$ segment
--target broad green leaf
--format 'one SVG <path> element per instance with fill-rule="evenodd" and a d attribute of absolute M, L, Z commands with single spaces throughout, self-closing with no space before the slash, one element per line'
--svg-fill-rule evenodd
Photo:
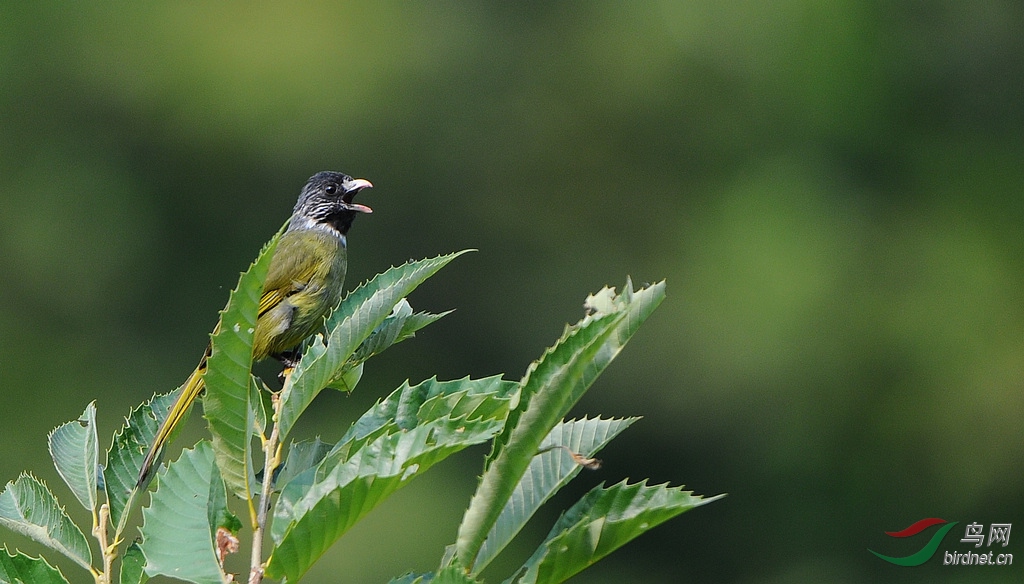
<path fill-rule="evenodd" d="M 217 528 L 225 528 L 233 534 L 237 534 L 242 529 L 243 525 L 240 519 L 230 511 L 228 507 L 226 485 L 218 476 L 215 468 L 214 479 L 209 482 L 209 497 L 207 505 L 207 517 L 209 526 L 216 542 Z"/>
<path fill-rule="evenodd" d="M 553 426 L 586 391 L 596 378 L 618 354 L 632 335 L 665 298 L 665 281 L 634 291 L 631 281 L 628 277 L 623 292 L 617 295 L 614 288 L 606 287 L 594 294 L 588 295 L 583 304 L 588 314 L 578 322 L 566 328 L 556 345 L 547 349 L 541 358 L 531 364 L 522 380 L 522 402 L 510 415 L 505 429 L 497 439 L 485 465 L 485 471 L 498 457 L 504 448 L 515 436 L 513 430 L 522 425 L 529 433 L 534 429 L 531 423 L 520 424 L 520 416 L 540 415 L 541 419 L 551 421 L 545 432 Z M 530 406 L 535 397 L 543 406 Z M 557 405 L 556 411 L 550 408 Z"/>
<path fill-rule="evenodd" d="M 287 457 L 275 481 L 279 485 L 286 485 L 297 476 L 316 466 L 327 454 L 332 449 L 332 444 L 321 441 L 319 437 L 310 440 L 294 443 L 289 447 Z"/>
<path fill-rule="evenodd" d="M 529 367 L 521 383 L 521 404 L 509 414 L 501 434 L 496 438 L 483 475 L 459 528 L 456 544 L 460 561 L 470 564 L 479 552 L 487 534 L 492 528 L 547 434 L 563 417 L 621 350 L 632 335 L 664 298 L 664 281 L 634 292 L 628 279 L 624 291 L 618 295 L 608 288 L 588 297 L 585 305 L 589 312 L 580 322 L 567 328 L 555 346 L 550 348 Z M 471 574 L 480 573 L 471 564 Z"/>
<path fill-rule="evenodd" d="M 249 422 L 253 435 L 268 436 L 268 423 L 267 414 L 268 408 L 272 409 L 270 402 L 271 389 L 260 379 L 254 375 L 250 375 L 249 404 Z M 262 468 L 257 472 L 253 464 L 246 464 L 249 477 L 248 483 L 250 487 L 249 500 L 254 500 L 260 491 L 263 473 Z M 259 452 L 256 459 L 259 460 Z"/>
<path fill-rule="evenodd" d="M 146 453 L 155 436 L 161 422 L 165 419 L 181 388 L 173 392 L 154 396 L 148 401 L 134 409 L 125 420 L 125 425 L 114 434 L 111 446 L 107 452 L 107 461 L 103 471 L 103 481 L 110 510 L 111 522 L 116 526 L 116 534 L 120 535 L 125 525 L 130 512 L 131 499 L 134 495 L 140 469 Z"/>
<path fill-rule="evenodd" d="M 364 363 L 360 362 L 353 367 L 344 370 L 340 377 L 335 379 L 328 383 L 326 387 L 347 393 L 352 392 L 356 387 L 362 376 L 364 368 Z"/>
<path fill-rule="evenodd" d="M 145 571 L 149 576 L 164 575 L 200 584 L 222 584 L 224 579 L 217 559 L 214 518 L 226 515 L 225 511 L 218 509 L 226 500 L 223 482 L 218 473 L 212 447 L 209 442 L 202 441 L 193 449 L 185 450 L 177 461 L 170 463 L 158 476 L 158 488 L 152 493 L 150 506 L 143 509 L 144 522 L 140 530 L 143 537 L 141 547 L 146 559 Z"/>
<path fill-rule="evenodd" d="M 251 408 L 250 414 L 253 420 L 253 427 L 254 431 L 264 435 L 268 428 L 267 417 L 267 411 L 270 406 L 269 397 L 271 391 L 267 385 L 261 380 L 253 375 L 251 378 L 249 403 Z"/>
<path fill-rule="evenodd" d="M 34 558 L 19 552 L 11 553 L 6 546 L 0 556 L 0 584 L 69 584 L 57 568 L 52 566 L 42 557 Z"/>
<path fill-rule="evenodd" d="M 145 559 L 141 549 L 138 543 L 132 543 L 126 550 L 121 562 L 120 573 L 120 584 L 144 584 L 148 579 L 144 571 L 145 563 Z"/>
<path fill-rule="evenodd" d="M 414 313 L 406 298 L 402 298 L 393 307 L 390 313 L 370 334 L 358 347 L 353 356 L 353 361 L 365 361 L 368 357 L 379 353 L 397 341 L 405 322 Z"/>
<path fill-rule="evenodd" d="M 68 422 L 58 427 L 51 432 L 48 439 L 50 453 L 58 472 L 80 503 L 89 511 L 96 512 L 96 499 L 98 464 L 98 442 L 96 426 L 96 413 L 95 402 L 91 402 L 87 407 L 79 419 Z"/>
<path fill-rule="evenodd" d="M 362 517 L 404 484 L 439 461 L 467 446 L 487 441 L 500 427 L 500 422 L 489 420 L 445 420 L 420 426 L 410 431 L 382 436 L 364 446 L 342 465 L 330 470 L 330 474 L 311 486 L 304 497 L 298 498 L 289 489 L 297 482 L 288 483 L 276 507 L 283 512 L 275 517 L 275 526 L 280 517 L 291 516 L 297 518 L 288 525 L 273 553 L 267 572 L 270 577 L 285 577 L 294 582 L 339 538 Z"/>
<path fill-rule="evenodd" d="M 204 414 L 213 438 L 213 445 L 217 463 L 224 481 L 232 492 L 242 498 L 248 498 L 251 492 L 249 481 L 252 471 L 251 448 L 254 422 L 249 401 L 250 396 L 253 338 L 264 281 L 279 238 L 280 231 L 264 248 L 248 270 L 241 274 L 236 288 L 230 293 L 228 303 L 221 313 L 218 325 L 211 338 L 211 352 L 204 377 L 206 387 L 203 402 Z"/>
<path fill-rule="evenodd" d="M 644 482 L 629 485 L 623 482 L 608 488 L 598 485 L 562 515 L 544 541 L 534 554 L 516 574 L 522 577 L 509 579 L 506 584 L 552 584 L 562 582 L 589 566 L 636 537 L 667 520 L 693 508 L 715 500 L 722 496 L 703 498 L 681 488 L 664 485 L 649 486 Z"/>
<path fill-rule="evenodd" d="M 410 338 L 413 338 L 418 331 L 454 312 L 454 310 L 450 310 L 440 313 L 418 312 L 407 317 L 404 321 L 400 332 L 393 344 L 397 343 Z"/>
<path fill-rule="evenodd" d="M 451 381 L 438 381 L 435 376 L 412 387 L 407 381 L 388 396 L 374 405 L 355 422 L 331 451 L 330 456 L 337 457 L 339 462 L 367 442 L 385 433 L 413 429 L 423 420 L 445 417 L 456 417 L 504 419 L 517 399 L 518 383 L 503 380 L 500 375 L 477 379 L 464 378 Z"/>
<path fill-rule="evenodd" d="M 414 313 L 410 304 L 403 298 L 394 307 L 390 315 L 363 341 L 355 352 L 352 359 L 353 363 L 361 363 L 378 354 L 393 345 L 413 337 L 417 331 L 451 313 L 451 311 L 438 314 L 424 313 Z"/>
<path fill-rule="evenodd" d="M 85 569 L 91 568 L 92 553 L 84 534 L 59 505 L 56 499 L 43 482 L 24 472 L 16 481 L 7 483 L 5 490 L 0 495 L 0 524 L 20 534 L 28 537 L 67 556 Z"/>
<path fill-rule="evenodd" d="M 490 531 L 473 565 L 476 573 L 480 572 L 508 545 L 540 507 L 546 501 L 580 472 L 583 467 L 573 457 L 571 452 L 589 459 L 638 418 L 621 419 L 589 419 L 575 420 L 559 423 L 540 444 L 539 453 L 534 456 L 522 478 L 502 510 L 494 526 Z"/>
<path fill-rule="evenodd" d="M 316 335 L 305 347 L 301 360 L 286 382 L 282 392 L 282 404 L 279 419 L 281 440 L 287 436 L 298 417 L 321 390 L 344 374 L 350 358 L 359 346 L 389 315 L 397 304 L 423 282 L 466 250 L 451 254 L 404 264 L 399 267 L 393 267 L 353 290 L 326 321 L 327 335 Z"/>
<path fill-rule="evenodd" d="M 468 446 L 488 440 L 500 429 L 517 384 L 495 378 L 480 380 L 463 379 L 444 383 L 433 379 L 414 386 L 404 385 L 364 415 L 343 438 L 340 447 L 336 447 L 314 468 L 301 474 L 284 487 L 276 504 L 271 536 L 277 544 L 268 565 L 267 576 L 295 581 L 342 535 L 363 516 L 396 490 L 440 460 Z"/>

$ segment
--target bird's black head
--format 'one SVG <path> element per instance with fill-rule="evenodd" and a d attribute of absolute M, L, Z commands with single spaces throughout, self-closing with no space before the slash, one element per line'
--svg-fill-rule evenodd
<path fill-rule="evenodd" d="M 300 194 L 293 212 L 293 218 L 302 218 L 313 224 L 330 227 L 343 236 L 348 232 L 356 213 L 372 213 L 370 207 L 352 202 L 354 197 L 362 189 L 373 187 L 369 181 L 362 179 L 354 179 L 346 174 L 330 171 L 322 171 L 310 177 Z"/>

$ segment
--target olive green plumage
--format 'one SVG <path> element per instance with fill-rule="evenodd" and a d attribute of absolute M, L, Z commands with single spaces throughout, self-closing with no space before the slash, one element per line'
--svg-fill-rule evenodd
<path fill-rule="evenodd" d="M 257 360 L 273 355 L 280 355 L 293 348 L 322 326 L 326 313 L 338 300 L 347 270 L 347 250 L 344 242 L 339 238 L 320 230 L 303 229 L 284 232 L 268 271 L 253 340 L 253 359 Z"/>
<path fill-rule="evenodd" d="M 264 283 L 253 340 L 253 361 L 273 356 L 290 365 L 296 356 L 290 353 L 305 339 L 320 329 L 327 314 L 339 301 L 347 268 L 346 235 L 356 214 L 371 212 L 370 208 L 352 201 L 354 194 L 373 185 L 366 181 L 335 172 L 320 172 L 310 178 L 300 194 L 287 228 L 279 240 Z M 144 484 L 169 437 L 204 387 L 203 377 L 210 348 L 182 387 L 181 392 L 158 431 L 140 469 L 138 485 Z"/>

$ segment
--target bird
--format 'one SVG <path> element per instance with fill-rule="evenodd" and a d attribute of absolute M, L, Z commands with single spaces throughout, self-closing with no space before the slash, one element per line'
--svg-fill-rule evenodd
<path fill-rule="evenodd" d="M 354 178 L 341 172 L 321 171 L 310 177 L 300 193 L 292 214 L 271 259 L 258 308 L 258 315 L 253 335 L 252 357 L 254 362 L 269 357 L 277 358 L 286 368 L 294 367 L 299 357 L 297 349 L 301 342 L 323 327 L 327 315 L 339 302 L 347 268 L 347 235 L 356 215 L 372 213 L 371 207 L 353 202 L 354 195 L 373 186 L 368 180 Z M 211 350 L 208 346 L 199 364 L 188 378 L 157 432 L 140 468 L 136 489 L 145 484 L 173 430 L 183 420 L 191 405 L 204 389 L 204 375 Z"/>

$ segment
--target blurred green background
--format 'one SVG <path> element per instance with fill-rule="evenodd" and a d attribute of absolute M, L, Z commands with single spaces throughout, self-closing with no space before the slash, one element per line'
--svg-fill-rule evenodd
<path fill-rule="evenodd" d="M 901 542 L 883 535 L 925 517 L 1024 526 L 1024 334 L 1024 5 L 1010 0 L 662 2 L 380 2 L 242 3 L 4 3 L 0 11 L 0 442 L 0 482 L 29 468 L 49 483 L 76 518 L 88 521 L 49 464 L 45 435 L 97 399 L 104 445 L 131 406 L 178 385 L 192 369 L 236 277 L 286 217 L 305 178 L 322 169 L 343 170 L 377 185 L 359 199 L 375 208 L 350 233 L 350 286 L 402 261 L 472 247 L 481 251 L 458 260 L 412 296 L 414 308 L 457 312 L 371 363 L 355 396 L 323 394 L 301 430 L 336 440 L 353 417 L 403 381 L 504 373 L 513 380 L 582 312 L 582 298 L 604 285 L 667 279 L 669 297 L 573 413 L 645 417 L 602 453 L 605 469 L 583 475 L 531 524 L 522 544 L 486 574 L 499 582 L 545 534 L 559 511 L 597 482 L 649 477 L 728 497 L 662 525 L 575 579 L 580 582 L 1019 582 L 1024 567 L 944 568 L 939 557 L 919 568 L 892 567 L 866 550 L 904 556 L 920 548 L 926 535 Z M 305 582 L 382 582 L 405 571 L 433 569 L 453 535 L 481 467 L 482 447 L 453 458 L 400 493 L 334 547 Z M 205 433 L 198 414 L 175 449 Z M 957 526 L 940 548 L 968 551 Z M 1024 564 L 1024 531 L 1006 548 Z M 41 549 L 5 532 L 1 539 L 38 554 Z M 64 566 L 72 581 L 88 581 L 82 570 Z"/>

